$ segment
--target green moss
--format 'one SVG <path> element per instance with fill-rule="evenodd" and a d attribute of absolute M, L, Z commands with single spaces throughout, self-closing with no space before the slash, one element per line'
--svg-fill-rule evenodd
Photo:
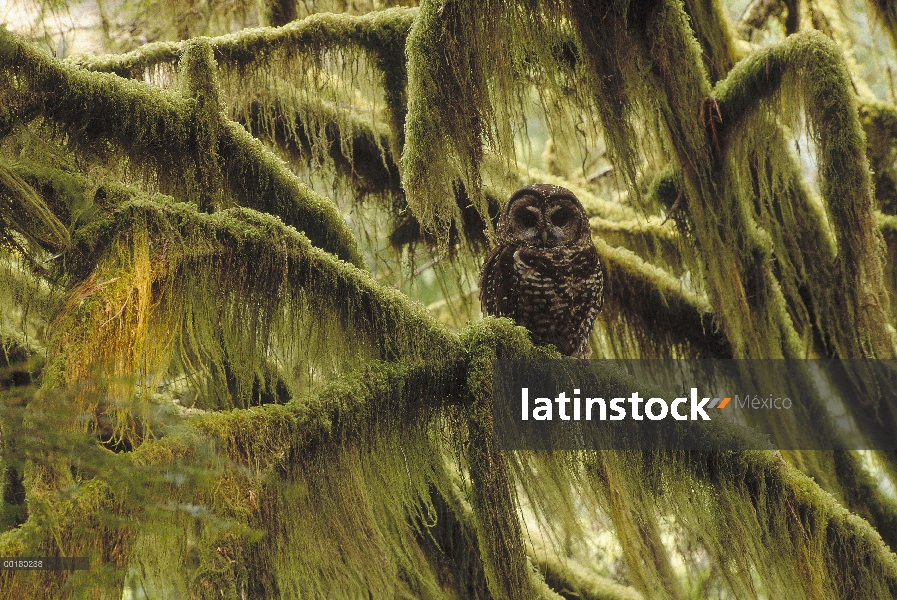
<path fill-rule="evenodd" d="M 185 199 L 196 203 L 202 211 L 208 212 L 221 204 L 222 199 L 220 159 L 218 155 L 219 135 L 222 119 L 222 109 L 217 78 L 217 66 L 214 59 L 212 47 L 206 39 L 198 38 L 191 41 L 186 45 L 178 63 L 180 91 L 185 97 L 195 101 L 193 112 L 195 119 L 195 146 L 193 182 Z"/>
<path fill-rule="evenodd" d="M 472 203 L 485 218 L 487 212 L 481 189 L 479 170 L 483 154 L 481 135 L 487 126 L 484 120 L 489 109 L 486 93 L 486 76 L 475 44 L 481 43 L 483 32 L 479 28 L 488 28 L 491 17 L 484 24 L 470 19 L 469 7 L 462 3 L 431 2 L 424 2 L 409 35 L 406 49 L 408 65 L 408 114 L 405 126 L 405 145 L 402 156 L 402 181 L 409 206 L 425 229 L 436 231 L 441 241 L 446 244 L 451 223 L 460 220 L 460 212 L 455 200 L 453 186 L 463 185 Z"/>
<path fill-rule="evenodd" d="M 807 355 L 807 348 L 841 356 L 892 356 L 893 347 L 883 308 L 889 306 L 881 275 L 881 243 L 872 220 L 868 170 L 863 159 L 863 142 L 848 73 L 835 44 L 818 34 L 800 34 L 777 46 L 757 52 L 734 68 L 713 93 L 697 46 L 680 3 L 662 0 L 628 13 L 633 22 L 618 25 L 641 52 L 641 58 L 622 67 L 613 40 L 595 37 L 582 47 L 594 64 L 617 64 L 621 80 L 606 92 L 610 101 L 618 101 L 629 89 L 640 90 L 642 103 L 655 107 L 681 179 L 687 233 L 694 232 L 694 251 L 686 254 L 686 263 L 702 273 L 710 302 L 736 356 L 766 357 Z M 782 219 L 807 220 L 806 232 L 826 245 L 825 222 L 809 204 L 801 188 L 776 125 L 764 116 L 772 96 L 783 99 L 776 106 L 785 118 L 796 115 L 802 98 L 819 148 L 822 189 L 836 244 L 834 253 L 842 263 L 834 268 L 841 284 L 827 289 L 851 290 L 846 294 L 813 299 L 813 315 L 806 310 L 800 291 L 805 279 L 815 281 L 826 269 L 816 268 L 795 248 L 786 251 L 792 263 L 776 270 L 773 259 L 795 234 L 783 228 Z M 806 89 L 779 88 L 786 70 L 791 81 L 804 81 Z M 751 112 L 751 125 L 741 128 L 744 113 Z M 612 10 L 606 18 L 624 18 Z M 787 202 L 778 205 L 782 189 Z M 607 76 L 608 86 L 616 80 Z M 852 323 L 843 330 L 839 324 Z"/>
<path fill-rule="evenodd" d="M 727 81 L 721 82 L 715 93 L 725 119 L 734 130 L 747 115 L 779 95 L 790 100 L 793 111 L 798 98 L 803 99 L 813 137 L 817 143 L 821 189 L 827 217 L 833 231 L 839 263 L 835 273 L 842 293 L 836 309 L 839 314 L 828 318 L 831 323 L 851 322 L 850 331 L 827 332 L 841 357 L 892 356 L 893 347 L 886 320 L 889 301 L 883 289 L 881 238 L 875 226 L 869 169 L 865 160 L 865 140 L 859 121 L 850 78 L 836 45 L 819 33 L 807 33 L 790 37 L 779 45 L 757 52 L 734 68 Z M 802 81 L 802 87 L 794 89 L 784 84 L 791 81 Z"/>
<path fill-rule="evenodd" d="M 761 452 L 685 456 L 685 471 L 711 484 L 709 501 L 702 505 L 687 479 L 666 478 L 671 499 L 688 490 L 693 501 L 682 503 L 679 508 L 691 532 L 707 531 L 710 535 L 702 536 L 708 542 L 718 530 L 727 532 L 725 545 L 715 541 L 711 552 L 721 559 L 734 562 L 728 569 L 731 577 L 741 579 L 742 590 L 753 589 L 751 574 L 738 557 L 748 557 L 762 581 L 761 590 L 771 596 L 797 593 L 810 597 L 820 594 L 830 597 L 886 597 L 894 593 L 897 573 L 893 556 L 869 524 L 851 514 L 800 472 L 785 465 L 777 455 Z M 766 531 L 762 542 L 756 535 L 760 529 Z M 845 570 L 847 561 L 853 564 Z"/>
<path fill-rule="evenodd" d="M 205 215 L 186 204 L 138 199 L 120 207 L 114 217 L 89 225 L 79 248 L 87 265 L 98 265 L 85 280 L 77 282 L 53 328 L 61 338 L 52 345 L 61 351 L 53 356 L 46 381 L 75 383 L 100 378 L 110 383 L 140 368 L 149 387 L 166 374 L 173 359 L 203 389 L 206 384 L 219 390 L 211 397 L 235 398 L 243 404 L 252 392 L 256 379 L 269 380 L 267 353 L 276 351 L 274 361 L 298 377 L 302 364 L 326 374 L 370 355 L 388 360 L 433 357 L 457 343 L 423 309 L 392 289 L 377 285 L 368 275 L 312 246 L 307 239 L 275 218 L 241 208 Z M 223 389 L 227 379 L 220 374 L 230 373 L 232 389 Z M 73 272 L 87 272 L 72 264 Z"/>
<path fill-rule="evenodd" d="M 230 471 L 243 480 L 236 485 L 215 485 L 218 505 L 242 505 L 247 510 L 241 522 L 249 524 L 258 535 L 216 540 L 241 567 L 214 572 L 198 569 L 203 560 L 190 563 L 190 544 L 174 540 L 195 539 L 194 554 L 217 539 L 193 529 L 190 519 L 179 518 L 176 528 L 183 528 L 184 534 L 163 536 L 144 529 L 134 543 L 144 550 L 134 560 L 144 568 L 142 578 L 149 587 L 177 585 L 178 593 L 187 594 L 218 585 L 217 589 L 250 589 L 261 597 L 279 593 L 304 596 L 330 593 L 348 597 L 364 592 L 375 598 L 410 597 L 446 597 L 431 566 L 423 560 L 418 546 L 425 527 L 432 526 L 431 490 L 446 486 L 442 452 L 433 444 L 442 438 L 431 429 L 438 408 L 459 402 L 465 385 L 460 354 L 414 366 L 375 363 L 333 382 L 316 395 L 281 405 L 195 416 L 188 425 L 204 439 L 211 439 L 234 464 Z M 144 444 L 134 456 L 166 463 L 168 452 L 153 449 L 173 442 L 163 440 Z M 164 573 L 170 560 L 177 560 L 193 576 L 173 578 Z M 371 551 L 377 551 L 378 561 L 370 562 Z M 335 475 L 321 478 L 322 471 Z"/>
<path fill-rule="evenodd" d="M 64 66 L 4 32 L 4 39 L 13 51 L 4 53 L 0 68 L 20 70 L 29 88 L 41 90 L 43 116 L 65 133 L 68 142 L 88 153 L 108 154 L 111 143 L 127 155 L 134 170 L 178 195 L 193 184 L 183 179 L 183 164 L 192 162 L 199 129 L 194 100 L 184 100 L 179 94 L 102 73 L 90 73 Z M 286 222 L 306 232 L 315 243 L 343 259 L 362 264 L 355 241 L 342 217 L 332 204 L 312 192 L 278 159 L 239 125 L 222 119 L 219 123 L 218 153 L 228 192 L 237 202 L 278 215 Z M 216 103 L 208 105 L 214 112 Z"/>
<path fill-rule="evenodd" d="M 731 346 L 723 334 L 717 329 L 709 303 L 703 298 L 683 288 L 682 283 L 662 270 L 640 259 L 633 253 L 622 248 L 613 248 L 600 239 L 595 242 L 605 270 L 605 305 L 600 317 L 616 356 L 662 357 L 683 356 L 695 356 L 705 358 L 723 358 L 731 356 Z"/>
<path fill-rule="evenodd" d="M 313 89 L 319 92 L 328 75 L 322 76 L 322 55 L 341 52 L 349 59 L 365 56 L 378 72 L 388 115 L 387 121 L 391 129 L 391 151 L 398 156 L 402 145 L 406 105 L 404 45 L 412 22 L 417 17 L 417 9 L 399 7 L 358 15 L 319 13 L 277 28 L 263 28 L 207 39 L 224 74 L 223 82 L 236 115 L 247 115 L 249 106 L 260 97 L 257 89 L 265 89 L 266 93 L 281 96 L 286 105 L 290 105 L 288 96 L 308 94 Z M 159 70 L 171 70 L 187 47 L 188 42 L 170 43 L 146 44 L 138 50 L 123 55 L 81 56 L 70 57 L 67 62 L 95 71 L 112 72 L 130 78 L 141 79 Z M 273 86 L 274 72 L 280 72 L 287 81 L 283 86 Z M 351 84 L 358 75 L 357 70 L 348 69 L 346 75 Z M 301 115 L 297 107 L 291 107 L 290 120 Z M 305 78 L 304 85 L 296 81 L 297 74 Z M 339 121 L 340 129 L 346 123 Z"/>
<path fill-rule="evenodd" d="M 675 276 L 681 276 L 686 273 L 681 256 L 681 248 L 684 242 L 676 228 L 666 223 L 659 217 L 651 216 L 646 219 L 617 221 L 595 217 L 589 219 L 592 234 L 599 237 L 610 245 L 627 249 L 632 251 L 645 260 L 666 270 Z"/>
<path fill-rule="evenodd" d="M 645 67 L 644 58 L 632 33 L 638 28 L 630 26 L 627 19 L 628 3 L 578 2 L 569 8 L 568 17 L 574 25 L 581 46 L 584 66 L 583 76 L 588 83 L 591 99 L 599 116 L 611 162 L 622 174 L 631 191 L 638 195 L 638 166 L 642 159 L 645 147 L 640 141 L 636 120 L 642 109 L 646 107 L 644 82 L 640 76 Z M 638 11 L 644 13 L 648 7 L 640 7 Z"/>
<path fill-rule="evenodd" d="M 375 362 L 335 380 L 313 396 L 296 399 L 286 404 L 202 415 L 193 419 L 193 426 L 216 439 L 225 453 L 234 461 L 251 463 L 260 468 L 298 468 L 299 464 L 289 458 L 329 451 L 334 446 L 357 443 L 369 437 L 373 431 L 398 433 L 415 423 L 432 419 L 438 409 L 461 401 L 464 392 L 463 365 L 460 355 L 447 354 L 440 360 L 413 366 Z"/>
<path fill-rule="evenodd" d="M 245 66 L 255 61 L 264 61 L 265 57 L 280 47 L 291 47 L 293 52 L 301 52 L 308 49 L 318 49 L 324 46 L 357 46 L 377 51 L 389 46 L 392 38 L 403 29 L 407 30 L 417 14 L 417 9 L 398 7 L 357 16 L 346 14 L 319 13 L 277 28 L 267 27 L 245 30 L 238 33 L 207 39 L 216 53 L 216 59 L 230 67 Z M 162 42 L 147 44 L 132 52 L 120 55 L 78 55 L 68 58 L 66 62 L 94 71 L 111 72 L 132 78 L 161 63 L 174 64 L 189 42 Z"/>
<path fill-rule="evenodd" d="M 404 203 L 396 199 L 402 195 L 397 165 L 398 154 L 392 152 L 389 131 L 385 126 L 372 124 L 360 114 L 346 110 L 333 102 L 309 101 L 290 108 L 277 102 L 264 108 L 256 103 L 250 106 L 245 127 L 255 134 L 270 137 L 287 153 L 292 161 L 306 163 L 309 171 L 320 173 L 322 168 L 334 169 L 336 175 L 349 181 L 357 198 L 365 198 L 369 195 L 386 199 L 390 208 L 405 209 Z"/>
<path fill-rule="evenodd" d="M 3 162 L 0 162 L 0 219 L 0 236 L 6 237 L 8 228 L 16 231 L 37 246 L 56 251 L 63 249 L 69 244 L 69 232 L 30 185 Z"/>
<path fill-rule="evenodd" d="M 79 174 L 59 169 L 33 161 L 22 161 L 14 166 L 14 171 L 34 188 L 53 213 L 65 226 L 67 230 L 72 230 L 92 219 L 99 207 L 95 206 L 92 185 L 89 179 Z"/>

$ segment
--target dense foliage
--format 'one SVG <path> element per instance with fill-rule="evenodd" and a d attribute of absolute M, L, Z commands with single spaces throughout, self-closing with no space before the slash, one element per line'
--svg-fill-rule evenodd
<path fill-rule="evenodd" d="M 594 358 L 896 358 L 897 328 L 897 107 L 892 79 L 897 16 L 890 2 L 841 0 L 423 0 L 418 7 L 378 1 L 96 2 L 96 22 L 84 4 L 16 2 L 0 46 L 0 556 L 89 556 L 90 571 L 0 571 L 0 598 L 297 598 L 889 598 L 897 596 L 897 452 L 852 450 L 825 399 L 783 419 L 808 448 L 824 439 L 832 451 L 757 451 L 746 429 L 708 430 L 735 450 L 708 452 L 501 452 L 494 447 L 491 403 L 495 359 L 557 358 L 507 319 L 481 319 L 475 283 L 498 209 L 514 188 L 539 180 L 568 187 L 583 201 L 607 277 L 606 306 L 591 337 Z M 873 404 L 846 404 L 875 447 L 887 447 L 897 427 L 897 407 L 884 398 Z M 614 371 L 598 371 L 592 389 L 640 388 Z"/>

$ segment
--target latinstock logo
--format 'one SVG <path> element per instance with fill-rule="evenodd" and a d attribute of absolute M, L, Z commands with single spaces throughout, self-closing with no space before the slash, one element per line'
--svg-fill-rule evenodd
<path fill-rule="evenodd" d="M 530 392 L 528 387 L 521 387 L 521 420 L 553 421 L 556 416 L 560 421 L 601 420 L 621 421 L 628 418 L 638 421 L 646 419 L 656 421 L 671 417 L 676 420 L 712 420 L 706 410 L 723 409 L 730 403 L 732 397 L 704 397 L 699 399 L 698 389 L 692 386 L 689 397 L 679 397 L 670 402 L 660 397 L 642 398 L 637 391 L 626 397 L 615 397 L 608 401 L 600 397 L 582 397 L 580 388 L 575 388 L 571 397 L 567 396 L 565 391 L 561 391 L 555 398 L 537 397 L 530 401 Z"/>
<path fill-rule="evenodd" d="M 496 360 L 493 370 L 493 418 L 496 446 L 503 450 L 531 449 L 538 450 L 620 449 L 659 450 L 829 449 L 845 443 L 852 448 L 864 449 L 870 446 L 855 424 L 843 417 L 836 425 L 848 432 L 837 439 L 830 435 L 825 422 L 813 419 L 827 404 L 844 413 L 844 402 L 853 402 L 857 411 L 876 406 L 871 400 L 862 405 L 863 389 L 894 395 L 897 405 L 897 365 L 843 361 L 658 359 L 620 360 L 558 360 Z M 857 413 L 866 424 L 875 414 Z"/>

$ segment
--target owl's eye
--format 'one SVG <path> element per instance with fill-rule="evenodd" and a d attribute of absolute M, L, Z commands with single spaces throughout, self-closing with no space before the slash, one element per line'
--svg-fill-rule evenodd
<path fill-rule="evenodd" d="M 563 227 L 569 223 L 573 216 L 573 212 L 568 208 L 561 208 L 552 213 L 550 220 L 553 225 L 557 227 Z"/>
<path fill-rule="evenodd" d="M 517 211 L 515 218 L 519 225 L 525 228 L 532 228 L 538 226 L 538 216 L 530 210 L 525 209 Z"/>

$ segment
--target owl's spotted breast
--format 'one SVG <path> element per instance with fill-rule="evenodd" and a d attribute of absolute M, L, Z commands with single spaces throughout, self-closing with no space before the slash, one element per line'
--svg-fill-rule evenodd
<path fill-rule="evenodd" d="M 486 260 L 480 278 L 480 296 L 484 314 L 510 317 L 530 331 L 533 342 L 554 344 L 563 354 L 582 357 L 588 353 L 588 336 L 601 307 L 603 298 L 603 274 L 598 254 L 592 242 L 584 210 L 570 191 L 552 186 L 531 186 L 512 195 L 499 221 L 499 244 Z"/>

